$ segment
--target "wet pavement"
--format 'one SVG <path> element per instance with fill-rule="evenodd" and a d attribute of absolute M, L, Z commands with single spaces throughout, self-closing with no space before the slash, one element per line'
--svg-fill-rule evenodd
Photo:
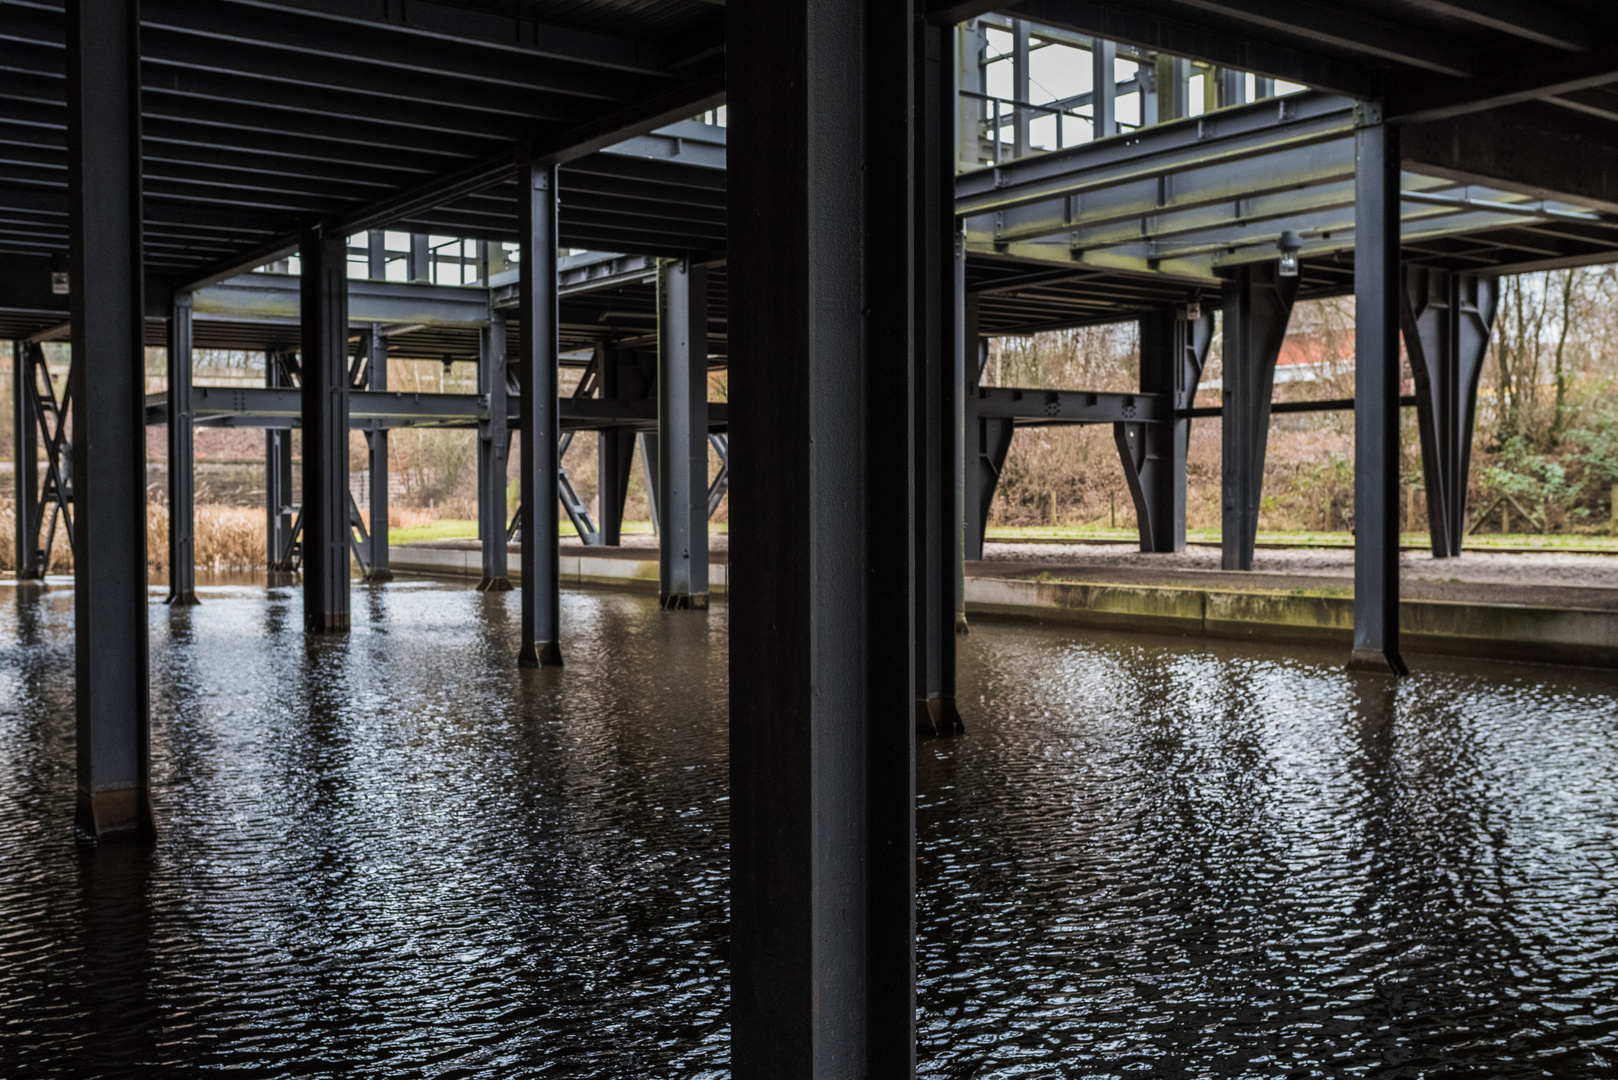
<path fill-rule="evenodd" d="M 601 591 L 565 593 L 566 670 L 516 671 L 516 594 L 480 594 L 459 583 L 406 581 L 356 588 L 350 636 L 306 639 L 297 590 L 204 583 L 198 609 L 152 608 L 155 851 L 73 845 L 72 590 L 0 587 L 0 1076 L 154 1076 L 233 1070 L 248 1076 L 704 1077 L 726 1075 L 726 608 L 662 614 L 652 596 Z M 1345 675 L 1335 654 L 980 622 L 961 645 L 965 737 L 918 746 L 921 1075 L 932 1077 L 1570 1077 L 1618 1071 L 1618 677 L 1541 668 L 1427 663 L 1399 687 Z"/>

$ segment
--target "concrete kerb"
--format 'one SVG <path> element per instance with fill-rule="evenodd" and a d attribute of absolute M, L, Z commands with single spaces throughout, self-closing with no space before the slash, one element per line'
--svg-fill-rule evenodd
<path fill-rule="evenodd" d="M 1328 588 L 1295 593 L 1184 587 L 1159 587 L 997 577 L 968 577 L 965 584 L 968 615 L 1012 618 L 1120 630 L 1347 648 L 1352 642 L 1353 601 L 1347 589 Z M 1401 603 L 1402 648 L 1410 653 L 1510 660 L 1618 669 L 1618 613 L 1577 608 L 1407 599 Z M 658 561 L 564 553 L 560 559 L 562 583 L 626 587 L 655 592 L 658 585 Z M 405 545 L 389 548 L 394 571 L 475 579 L 481 576 L 481 556 L 476 548 Z M 728 564 L 710 564 L 710 589 L 716 596 L 728 593 Z M 511 579 L 520 583 L 520 574 L 513 564 Z"/>

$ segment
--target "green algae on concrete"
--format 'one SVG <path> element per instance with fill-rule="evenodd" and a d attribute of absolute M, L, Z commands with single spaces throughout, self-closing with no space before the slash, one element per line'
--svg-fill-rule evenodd
<path fill-rule="evenodd" d="M 1284 591 L 1148 586 L 1067 580 L 1046 572 L 1018 577 L 968 577 L 966 584 L 967 612 L 972 615 L 994 615 L 1114 629 L 1174 633 L 1195 636 L 1348 647 L 1353 637 L 1352 589 L 1332 586 Z M 1400 620 L 1403 649 L 1413 654 L 1430 654 L 1618 668 L 1618 612 L 1551 606 L 1406 599 L 1401 602 Z"/>

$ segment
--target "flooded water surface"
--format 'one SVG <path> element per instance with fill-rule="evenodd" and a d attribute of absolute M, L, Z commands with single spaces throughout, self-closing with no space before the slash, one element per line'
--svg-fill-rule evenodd
<path fill-rule="evenodd" d="M 205 588 L 198 609 L 152 608 L 154 802 L 162 837 L 154 850 L 73 845 L 72 589 L 0 588 L 0 1076 L 160 1076 L 231 1070 L 246 1076 L 706 1077 L 727 1075 L 726 611 L 660 613 L 654 598 L 596 591 L 565 594 L 566 670 L 516 671 L 516 596 L 403 580 L 382 588 L 356 586 L 350 636 L 306 638 L 297 590 L 238 584 Z M 986 623 L 961 642 L 966 737 L 918 746 L 920 1070 L 927 1077 L 1580 1077 L 1618 1072 L 1618 678 L 1544 668 L 1430 664 L 1397 688 L 1344 674 L 1338 656 Z"/>

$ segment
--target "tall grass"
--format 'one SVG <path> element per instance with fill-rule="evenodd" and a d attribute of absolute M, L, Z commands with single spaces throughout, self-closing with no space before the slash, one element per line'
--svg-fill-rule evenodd
<path fill-rule="evenodd" d="M 216 570 L 249 570 L 265 567 L 265 522 L 263 509 L 213 506 L 203 506 L 196 509 L 195 534 L 196 563 L 198 567 Z M 168 569 L 168 540 L 169 518 L 167 505 L 154 502 L 147 507 L 147 566 L 151 572 L 166 573 Z M 15 514 L 13 500 L 0 499 L 0 571 L 15 573 Z M 47 571 L 54 574 L 69 573 L 73 570 L 72 556 L 63 530 L 59 528 Z"/>

